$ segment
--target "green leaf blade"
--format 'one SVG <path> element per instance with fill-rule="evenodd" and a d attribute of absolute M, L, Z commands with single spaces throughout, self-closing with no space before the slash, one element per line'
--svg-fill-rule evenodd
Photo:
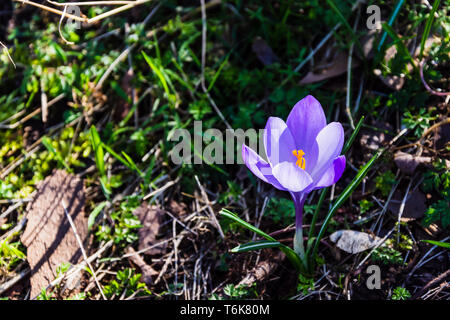
<path fill-rule="evenodd" d="M 235 253 L 246 252 L 250 251 L 263 249 L 268 248 L 274 248 L 281 247 L 281 243 L 277 242 L 279 241 L 274 241 L 263 240 L 259 241 L 250 242 L 243 244 L 239 245 L 231 250 L 231 252 Z"/>
<path fill-rule="evenodd" d="M 446 242 L 443 242 L 431 240 L 422 240 L 420 241 L 424 242 L 441 247 L 448 249 L 450 249 L 450 243 Z"/>
<path fill-rule="evenodd" d="M 435 0 L 433 4 L 432 10 L 430 12 L 428 16 L 424 31 L 422 36 L 420 48 L 419 60 L 422 60 L 423 54 L 423 52 L 425 48 L 426 41 L 428 38 L 434 19 L 434 15 L 438 8 L 440 3 L 440 0 Z"/>

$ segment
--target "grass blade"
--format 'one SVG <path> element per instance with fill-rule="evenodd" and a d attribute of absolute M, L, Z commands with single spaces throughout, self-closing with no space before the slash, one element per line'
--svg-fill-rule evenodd
<path fill-rule="evenodd" d="M 359 132 L 360 128 L 361 128 L 364 121 L 365 116 L 362 116 L 354 130 L 352 134 L 344 146 L 344 147 L 341 154 L 344 155 L 350 148 L 356 137 Z"/>
<path fill-rule="evenodd" d="M 48 150 L 50 152 L 54 154 L 58 162 L 62 164 L 69 173 L 72 173 L 73 171 L 64 160 L 60 153 L 54 148 L 52 144 L 50 139 L 48 137 L 44 136 L 42 139 L 42 143 Z"/>
<path fill-rule="evenodd" d="M 340 20 L 344 25 L 352 34 L 354 33 L 352 28 L 347 21 L 343 15 L 335 4 L 333 0 L 326 0 L 327 3 L 330 7 L 336 14 Z"/>
<path fill-rule="evenodd" d="M 392 27 L 385 23 L 383 23 L 382 26 L 383 28 L 389 35 L 394 41 L 395 45 L 399 44 L 398 45 L 397 49 L 405 56 L 409 59 L 412 65 L 416 71 L 418 70 L 414 60 L 411 55 L 408 49 L 402 40 L 392 28 Z"/>
<path fill-rule="evenodd" d="M 175 101 L 175 97 L 170 92 L 167 81 L 162 72 L 148 55 L 143 51 L 142 50 L 142 54 L 147 63 L 155 74 L 156 74 L 160 81 L 163 86 L 165 92 L 169 101 L 172 103 L 176 102 Z"/>
<path fill-rule="evenodd" d="M 433 4 L 432 10 L 430 11 L 425 27 L 422 37 L 421 42 L 420 49 L 419 60 L 422 60 L 423 54 L 425 47 L 426 39 L 427 41 L 434 19 L 434 15 L 438 8 L 440 3 L 440 0 L 435 0 Z"/>
<path fill-rule="evenodd" d="M 420 241 L 424 242 L 434 245 L 449 249 L 450 249 L 450 243 L 446 242 L 443 242 L 431 240 L 422 240 Z"/>
<path fill-rule="evenodd" d="M 278 242 L 272 237 L 261 230 L 246 222 L 238 217 L 237 215 L 226 209 L 222 209 L 220 214 L 234 221 L 243 227 L 261 236 L 267 240 L 271 242 Z M 280 249 L 286 256 L 296 268 L 299 272 L 305 272 L 306 268 L 300 258 L 295 252 L 295 251 L 288 247 L 280 243 L 279 246 Z"/>
<path fill-rule="evenodd" d="M 308 235 L 308 239 L 310 239 L 313 237 L 315 229 L 315 225 L 317 220 L 318 214 L 319 216 L 320 209 L 328 191 L 329 187 L 327 187 L 323 189 L 322 188 L 321 192 L 313 217 L 311 223 Z M 308 247 L 307 252 L 309 249 Z"/>
<path fill-rule="evenodd" d="M 319 244 L 326 230 L 331 219 L 337 211 L 347 199 L 362 180 L 367 174 L 370 169 L 376 161 L 381 155 L 384 151 L 384 149 L 380 149 L 366 164 L 363 168 L 361 168 L 355 177 L 352 181 L 344 190 L 337 199 L 328 213 L 322 225 L 314 245 L 313 256 L 316 256 Z"/>
<path fill-rule="evenodd" d="M 237 215 L 230 211 L 226 209 L 222 209 L 220 213 L 222 215 L 234 221 L 243 227 L 257 234 L 270 241 L 276 241 L 274 238 L 264 232 L 238 217 Z"/>
<path fill-rule="evenodd" d="M 231 252 L 236 253 L 245 252 L 254 250 L 258 250 L 268 248 L 274 248 L 279 247 L 282 245 L 278 241 L 274 241 L 262 240 L 260 241 L 248 242 L 248 243 L 240 245 L 232 249 L 231 248 Z"/>
<path fill-rule="evenodd" d="M 141 177 L 143 177 L 143 175 L 142 171 L 138 168 L 136 164 L 130 156 L 123 151 L 122 150 L 122 154 L 126 160 L 127 160 L 129 164 L 131 169 L 136 171 L 139 175 Z"/>
<path fill-rule="evenodd" d="M 326 195 L 329 188 L 328 187 L 321 190 L 321 194 L 315 211 L 313 217 L 311 224 L 310 231 L 309 229 L 308 239 L 311 239 L 313 236 L 318 215 L 320 211 L 321 206 L 324 200 Z M 357 135 L 364 121 L 365 116 L 362 116 L 359 121 L 352 134 L 346 143 L 341 153 L 343 155 L 349 150 Z M 309 251 L 309 245 L 307 251 Z"/>
<path fill-rule="evenodd" d="M 94 224 L 96 218 L 107 204 L 107 202 L 105 201 L 103 202 L 102 202 L 94 208 L 94 209 L 90 214 L 88 218 L 88 229 L 91 229 Z"/>
<path fill-rule="evenodd" d="M 330 7 L 336 14 L 341 22 L 348 30 L 353 40 L 356 44 L 359 51 L 360 51 L 361 54 L 363 51 L 362 47 L 353 29 L 347 21 L 347 20 L 343 15 L 339 9 L 335 4 L 333 0 L 326 0 L 327 3 Z"/>
<path fill-rule="evenodd" d="M 92 147 L 94 151 L 95 157 L 95 161 L 98 169 L 101 176 L 105 176 L 106 174 L 105 166 L 104 161 L 104 154 L 100 137 L 96 128 L 93 124 L 90 129 L 90 138 Z"/>
<path fill-rule="evenodd" d="M 213 87 L 223 68 L 228 61 L 229 58 L 232 51 L 230 51 L 227 55 L 226 57 L 219 67 L 219 68 L 215 74 L 209 86 L 208 87 L 207 92 L 209 92 Z"/>

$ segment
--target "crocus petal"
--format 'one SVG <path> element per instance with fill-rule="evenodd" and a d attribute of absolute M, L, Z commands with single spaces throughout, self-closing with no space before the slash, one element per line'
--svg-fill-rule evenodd
<path fill-rule="evenodd" d="M 298 149 L 302 149 L 307 155 L 310 153 L 316 142 L 315 139 L 319 133 L 326 125 L 326 118 L 323 110 L 318 100 L 309 95 L 296 103 L 289 115 L 287 119 L 287 125 L 290 130 Z"/>
<path fill-rule="evenodd" d="M 337 122 L 332 122 L 320 131 L 316 139 L 319 149 L 317 161 L 311 175 L 314 181 L 319 181 L 324 173 L 329 167 L 335 158 L 339 156 L 341 152 L 343 146 L 344 138 L 344 132 L 341 124 Z"/>
<path fill-rule="evenodd" d="M 282 162 L 273 167 L 273 173 L 274 177 L 278 180 L 281 185 L 288 190 L 294 192 L 298 192 L 302 191 L 310 185 L 313 181 L 311 177 L 305 170 L 301 169 L 292 162 Z"/>
<path fill-rule="evenodd" d="M 342 155 L 334 159 L 334 160 L 331 165 L 324 173 L 318 182 L 316 182 L 313 188 L 314 189 L 318 189 L 330 186 L 337 182 L 341 177 L 346 165 L 346 160 L 345 156 Z"/>
<path fill-rule="evenodd" d="M 243 143 L 242 148 L 242 157 L 244 162 L 250 171 L 256 176 L 260 179 L 267 183 L 271 184 L 278 189 L 283 191 L 287 191 L 276 179 L 272 174 L 272 169 L 269 164 L 254 151 L 245 145 Z"/>
<path fill-rule="evenodd" d="M 267 122 L 264 132 L 264 144 L 266 153 L 268 160 L 272 167 L 273 167 L 279 163 L 287 161 L 291 162 L 295 162 L 296 160 L 292 153 L 296 148 L 292 135 L 286 124 L 282 119 L 275 117 L 270 117 Z"/>

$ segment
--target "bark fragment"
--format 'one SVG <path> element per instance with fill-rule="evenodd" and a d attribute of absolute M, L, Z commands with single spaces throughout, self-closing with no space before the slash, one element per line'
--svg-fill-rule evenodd
<path fill-rule="evenodd" d="M 72 218 L 81 239 L 84 243 L 87 237 L 87 220 L 84 216 L 85 195 L 83 181 L 77 177 L 62 170 L 57 170 L 38 184 L 35 199 L 28 205 L 26 216 L 28 220 L 26 228 L 21 237 L 21 241 L 27 248 L 27 257 L 31 270 L 31 297 L 34 297 L 40 293 L 42 288 L 46 288 L 57 275 L 57 268 L 64 263 L 78 264 L 81 260 L 82 256 L 78 243 L 65 214 L 62 201 L 66 203 L 68 212 Z"/>

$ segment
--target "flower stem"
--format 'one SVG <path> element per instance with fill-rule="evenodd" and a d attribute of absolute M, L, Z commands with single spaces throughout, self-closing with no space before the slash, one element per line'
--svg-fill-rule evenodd
<path fill-rule="evenodd" d="M 303 241 L 303 206 L 306 198 L 306 194 L 300 193 L 293 193 L 292 196 L 294 201 L 295 209 L 295 227 L 294 246 L 294 250 L 301 259 L 303 261 L 305 261 L 305 253 Z"/>
<path fill-rule="evenodd" d="M 303 261 L 305 257 L 305 254 L 303 242 L 303 231 L 301 227 L 297 229 L 296 230 L 294 238 L 294 250 L 299 256 Z"/>

